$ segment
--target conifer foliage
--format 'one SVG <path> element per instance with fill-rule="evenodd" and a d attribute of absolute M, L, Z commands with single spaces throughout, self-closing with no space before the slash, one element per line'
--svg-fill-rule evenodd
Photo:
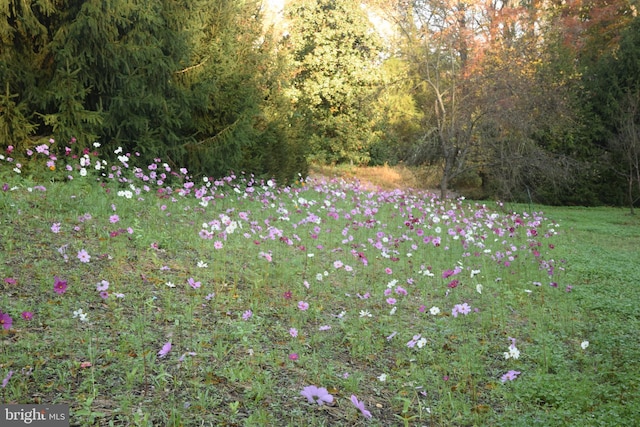
<path fill-rule="evenodd" d="M 258 64 L 267 62 L 257 42 L 261 29 L 259 1 L 201 0 L 9 0 L 0 7 L 0 81 L 5 83 L 0 94 L 0 137 L 7 143 L 19 148 L 34 144 L 37 138 L 53 136 L 58 140 L 67 141 L 74 137 L 87 143 L 97 141 L 114 148 L 121 146 L 127 151 L 140 153 L 145 158 L 161 157 L 176 164 L 185 165 L 194 173 L 218 176 L 252 163 L 265 175 L 282 175 L 282 167 L 250 158 L 257 152 L 269 119 L 260 116 L 266 105 Z M 278 140 L 286 153 L 297 150 L 296 141 Z M 281 161 L 291 163 L 285 156 Z"/>

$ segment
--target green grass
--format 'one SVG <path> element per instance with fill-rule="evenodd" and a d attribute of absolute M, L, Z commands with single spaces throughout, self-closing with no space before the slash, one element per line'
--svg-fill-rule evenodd
<path fill-rule="evenodd" d="M 639 368 L 640 220 L 619 209 L 540 208 L 526 214 L 524 206 L 501 207 L 454 200 L 440 201 L 418 192 L 365 192 L 345 181 L 304 183 L 280 190 L 241 176 L 217 186 L 198 181 L 186 196 L 176 193 L 189 179 L 180 173 L 171 183 L 174 193 L 158 192 L 155 180 L 143 181 L 124 169 L 131 182 L 102 178 L 103 186 L 95 182 L 96 172 L 81 178 L 74 163 L 71 182 L 43 174 L 17 175 L 8 163 L 0 164 L 0 184 L 9 184 L 0 194 L 0 311 L 13 319 L 12 327 L 0 331 L 0 379 L 14 371 L 0 392 L 3 403 L 69 403 L 72 425 L 270 425 L 593 426 L 633 425 L 640 416 Z M 309 384 L 327 388 L 334 400 L 328 405 L 309 403 L 299 392 Z M 354 394 L 373 416 L 367 420 L 351 402 Z M 54 293 L 54 276 L 69 284 L 64 294 Z M 504 359 L 513 337 L 521 357 Z M 453 317 L 452 308 L 466 302 L 472 312 Z M 130 199 L 117 194 L 131 185 L 142 190 Z M 201 238 L 203 223 L 214 223 L 211 239 Z M 501 377 L 511 369 L 521 372 L 515 380 L 502 383 Z M 103 280 L 110 283 L 104 300 L 95 287 Z M 207 190 L 208 202 L 194 196 L 196 188 Z M 85 249 L 92 258 L 85 264 L 76 255 Z M 157 353 L 169 341 L 172 349 L 163 358 Z M 445 279 L 442 273 L 459 266 L 459 273 Z M 442 238 L 439 246 L 423 240 L 428 236 Z M 81 308 L 87 316 L 86 323 L 73 313 Z M 34 313 L 30 321 L 20 317 L 25 310 Z M 189 278 L 202 284 L 196 289 L 188 284 Z M 299 300 L 309 304 L 308 310 L 299 310 Z M 50 229 L 55 222 L 61 224 L 58 234 Z M 459 230 L 455 240 L 447 230 Z M 34 189 L 39 181 L 47 190 Z"/>

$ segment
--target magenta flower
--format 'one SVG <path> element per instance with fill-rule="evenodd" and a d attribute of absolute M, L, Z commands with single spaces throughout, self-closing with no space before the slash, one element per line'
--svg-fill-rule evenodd
<path fill-rule="evenodd" d="M 319 389 L 316 385 L 311 385 L 304 388 L 300 393 L 300 394 L 308 399 L 309 403 L 317 403 L 322 406 L 325 403 L 329 403 L 333 402 L 333 396 L 329 393 L 327 389 L 323 387 Z"/>
<path fill-rule="evenodd" d="M 110 216 L 109 221 L 113 224 L 119 222 L 120 219 L 118 215 L 117 214 L 113 214 L 115 215 Z"/>
<path fill-rule="evenodd" d="M 33 313 L 28 311 L 25 311 L 21 313 L 22 318 L 27 321 L 32 320 L 33 316 Z"/>
<path fill-rule="evenodd" d="M 158 357 L 162 358 L 166 356 L 170 351 L 172 347 L 172 346 L 171 342 L 166 342 L 161 349 L 157 354 L 158 354 Z"/>
<path fill-rule="evenodd" d="M 17 282 L 18 281 L 14 278 L 10 277 L 4 279 L 5 283 L 7 283 L 9 285 L 15 285 Z"/>
<path fill-rule="evenodd" d="M 521 373 L 520 371 L 510 370 L 501 377 L 501 382 L 504 383 L 508 381 L 512 381 L 516 379 Z"/>
<path fill-rule="evenodd" d="M 305 311 L 309 308 L 309 304 L 307 302 L 303 301 L 299 301 L 298 304 L 298 309 L 302 310 L 300 311 Z"/>
<path fill-rule="evenodd" d="M 291 353 L 291 355 L 290 353 L 288 357 L 289 359 L 290 360 L 295 361 L 299 359 L 299 355 L 296 353 Z"/>
<path fill-rule="evenodd" d="M 390 305 L 392 305 L 396 304 L 397 300 L 393 298 L 387 298 L 386 302 Z"/>
<path fill-rule="evenodd" d="M 67 281 L 65 281 L 61 280 L 58 276 L 54 276 L 54 291 L 60 295 L 64 294 L 66 292 L 67 288 Z"/>
<path fill-rule="evenodd" d="M 109 294 L 108 293 L 107 291 L 103 291 L 99 293 L 99 294 L 102 299 L 107 299 Z"/>
<path fill-rule="evenodd" d="M 11 328 L 13 320 L 12 319 L 9 314 L 0 312 L 0 325 L 1 325 L 3 329 L 8 330 Z"/>
<path fill-rule="evenodd" d="M 364 402 L 360 401 L 359 402 L 357 398 L 355 395 L 351 395 L 351 400 L 355 407 L 361 411 L 362 415 L 366 418 L 372 418 L 372 414 L 365 408 Z"/>
<path fill-rule="evenodd" d="M 294 336 L 294 338 L 298 336 L 298 330 L 295 328 L 291 328 L 289 329 L 289 333 L 293 338 Z"/>
<path fill-rule="evenodd" d="M 242 319 L 246 321 L 247 320 L 251 318 L 253 313 L 252 312 L 251 310 L 247 310 L 243 313 L 242 318 Z"/>
<path fill-rule="evenodd" d="M 449 277 L 450 277 L 455 274 L 453 270 L 449 269 L 445 270 L 444 270 L 442 274 L 442 277 L 445 279 Z"/>

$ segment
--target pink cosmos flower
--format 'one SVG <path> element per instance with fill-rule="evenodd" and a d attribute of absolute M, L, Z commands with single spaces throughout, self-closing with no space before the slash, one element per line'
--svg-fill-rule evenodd
<path fill-rule="evenodd" d="M 307 302 L 303 301 L 299 301 L 298 304 L 298 309 L 302 311 L 306 311 L 309 307 L 309 304 Z"/>
<path fill-rule="evenodd" d="M 504 382 L 516 380 L 515 379 L 522 373 L 520 371 L 510 370 L 501 377 L 501 382 L 506 383 Z"/>
<path fill-rule="evenodd" d="M 460 314 L 468 315 L 467 314 L 471 312 L 471 307 L 466 303 L 464 303 L 460 305 L 458 310 Z"/>
<path fill-rule="evenodd" d="M 471 312 L 471 307 L 466 303 L 462 303 L 464 304 L 456 304 L 452 310 L 452 316 L 457 318 L 458 314 L 462 314 L 466 315 Z"/>
<path fill-rule="evenodd" d="M 361 411 L 362 415 L 366 418 L 372 418 L 372 414 L 365 408 L 364 402 L 360 401 L 359 402 L 357 398 L 355 395 L 351 395 L 351 400 L 355 407 Z"/>
<path fill-rule="evenodd" d="M 172 347 L 172 346 L 171 342 L 166 342 L 161 349 L 157 354 L 158 354 L 158 357 L 162 358 L 166 356 L 170 351 Z"/>
<path fill-rule="evenodd" d="M 115 223 L 119 222 L 120 219 L 118 215 L 117 214 L 115 214 L 111 216 L 110 217 L 109 219 L 110 223 Z"/>
<path fill-rule="evenodd" d="M 82 249 L 82 250 L 78 252 L 77 256 L 81 263 L 89 263 L 91 257 L 86 250 Z"/>
<path fill-rule="evenodd" d="M 407 347 L 412 348 L 414 348 L 417 343 L 417 341 L 421 339 L 421 334 L 417 334 L 419 335 L 414 335 L 412 339 L 407 343 Z"/>
<path fill-rule="evenodd" d="M 106 291 L 109 287 L 109 282 L 105 280 L 102 280 L 101 282 L 96 285 L 96 290 L 99 292 Z"/>
<path fill-rule="evenodd" d="M 2 388 L 5 388 L 8 384 L 8 383 L 12 376 L 14 372 L 13 370 L 10 370 L 3 380 L 2 383 Z"/>
<path fill-rule="evenodd" d="M 329 403 L 333 402 L 333 396 L 329 393 L 327 389 L 323 387 L 319 389 L 316 385 L 311 385 L 304 388 L 300 393 L 303 396 L 307 398 L 310 403 L 317 403 L 322 406 L 325 403 Z"/>
<path fill-rule="evenodd" d="M 27 321 L 32 320 L 33 316 L 33 313 L 28 311 L 25 311 L 21 313 L 22 318 Z"/>
<path fill-rule="evenodd" d="M 197 289 L 201 287 L 201 282 L 197 281 L 196 282 L 193 278 L 189 278 L 188 280 L 188 284 L 194 289 Z"/>
<path fill-rule="evenodd" d="M 198 354 L 194 352 L 188 352 L 183 354 L 182 355 L 178 360 L 179 362 L 183 362 L 188 354 L 190 356 L 195 356 Z"/>

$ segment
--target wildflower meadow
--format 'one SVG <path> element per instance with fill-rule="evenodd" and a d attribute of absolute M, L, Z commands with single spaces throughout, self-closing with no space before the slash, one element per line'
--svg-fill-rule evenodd
<path fill-rule="evenodd" d="M 138 156 L 116 147 L 105 153 L 98 143 L 86 147 L 52 140 L 19 154 L 10 146 L 0 157 L 0 397 L 3 403 L 69 404 L 72 426 L 216 426 L 592 426 L 633 425 L 640 417 L 640 308 L 640 221 L 619 209 L 534 207 L 460 198 L 439 199 L 435 194 L 414 189 L 376 190 L 351 179 L 302 177 L 289 187 L 238 172 L 225 177 L 193 177 L 186 168 L 174 169 L 160 158 L 151 164 L 137 164 Z"/>

